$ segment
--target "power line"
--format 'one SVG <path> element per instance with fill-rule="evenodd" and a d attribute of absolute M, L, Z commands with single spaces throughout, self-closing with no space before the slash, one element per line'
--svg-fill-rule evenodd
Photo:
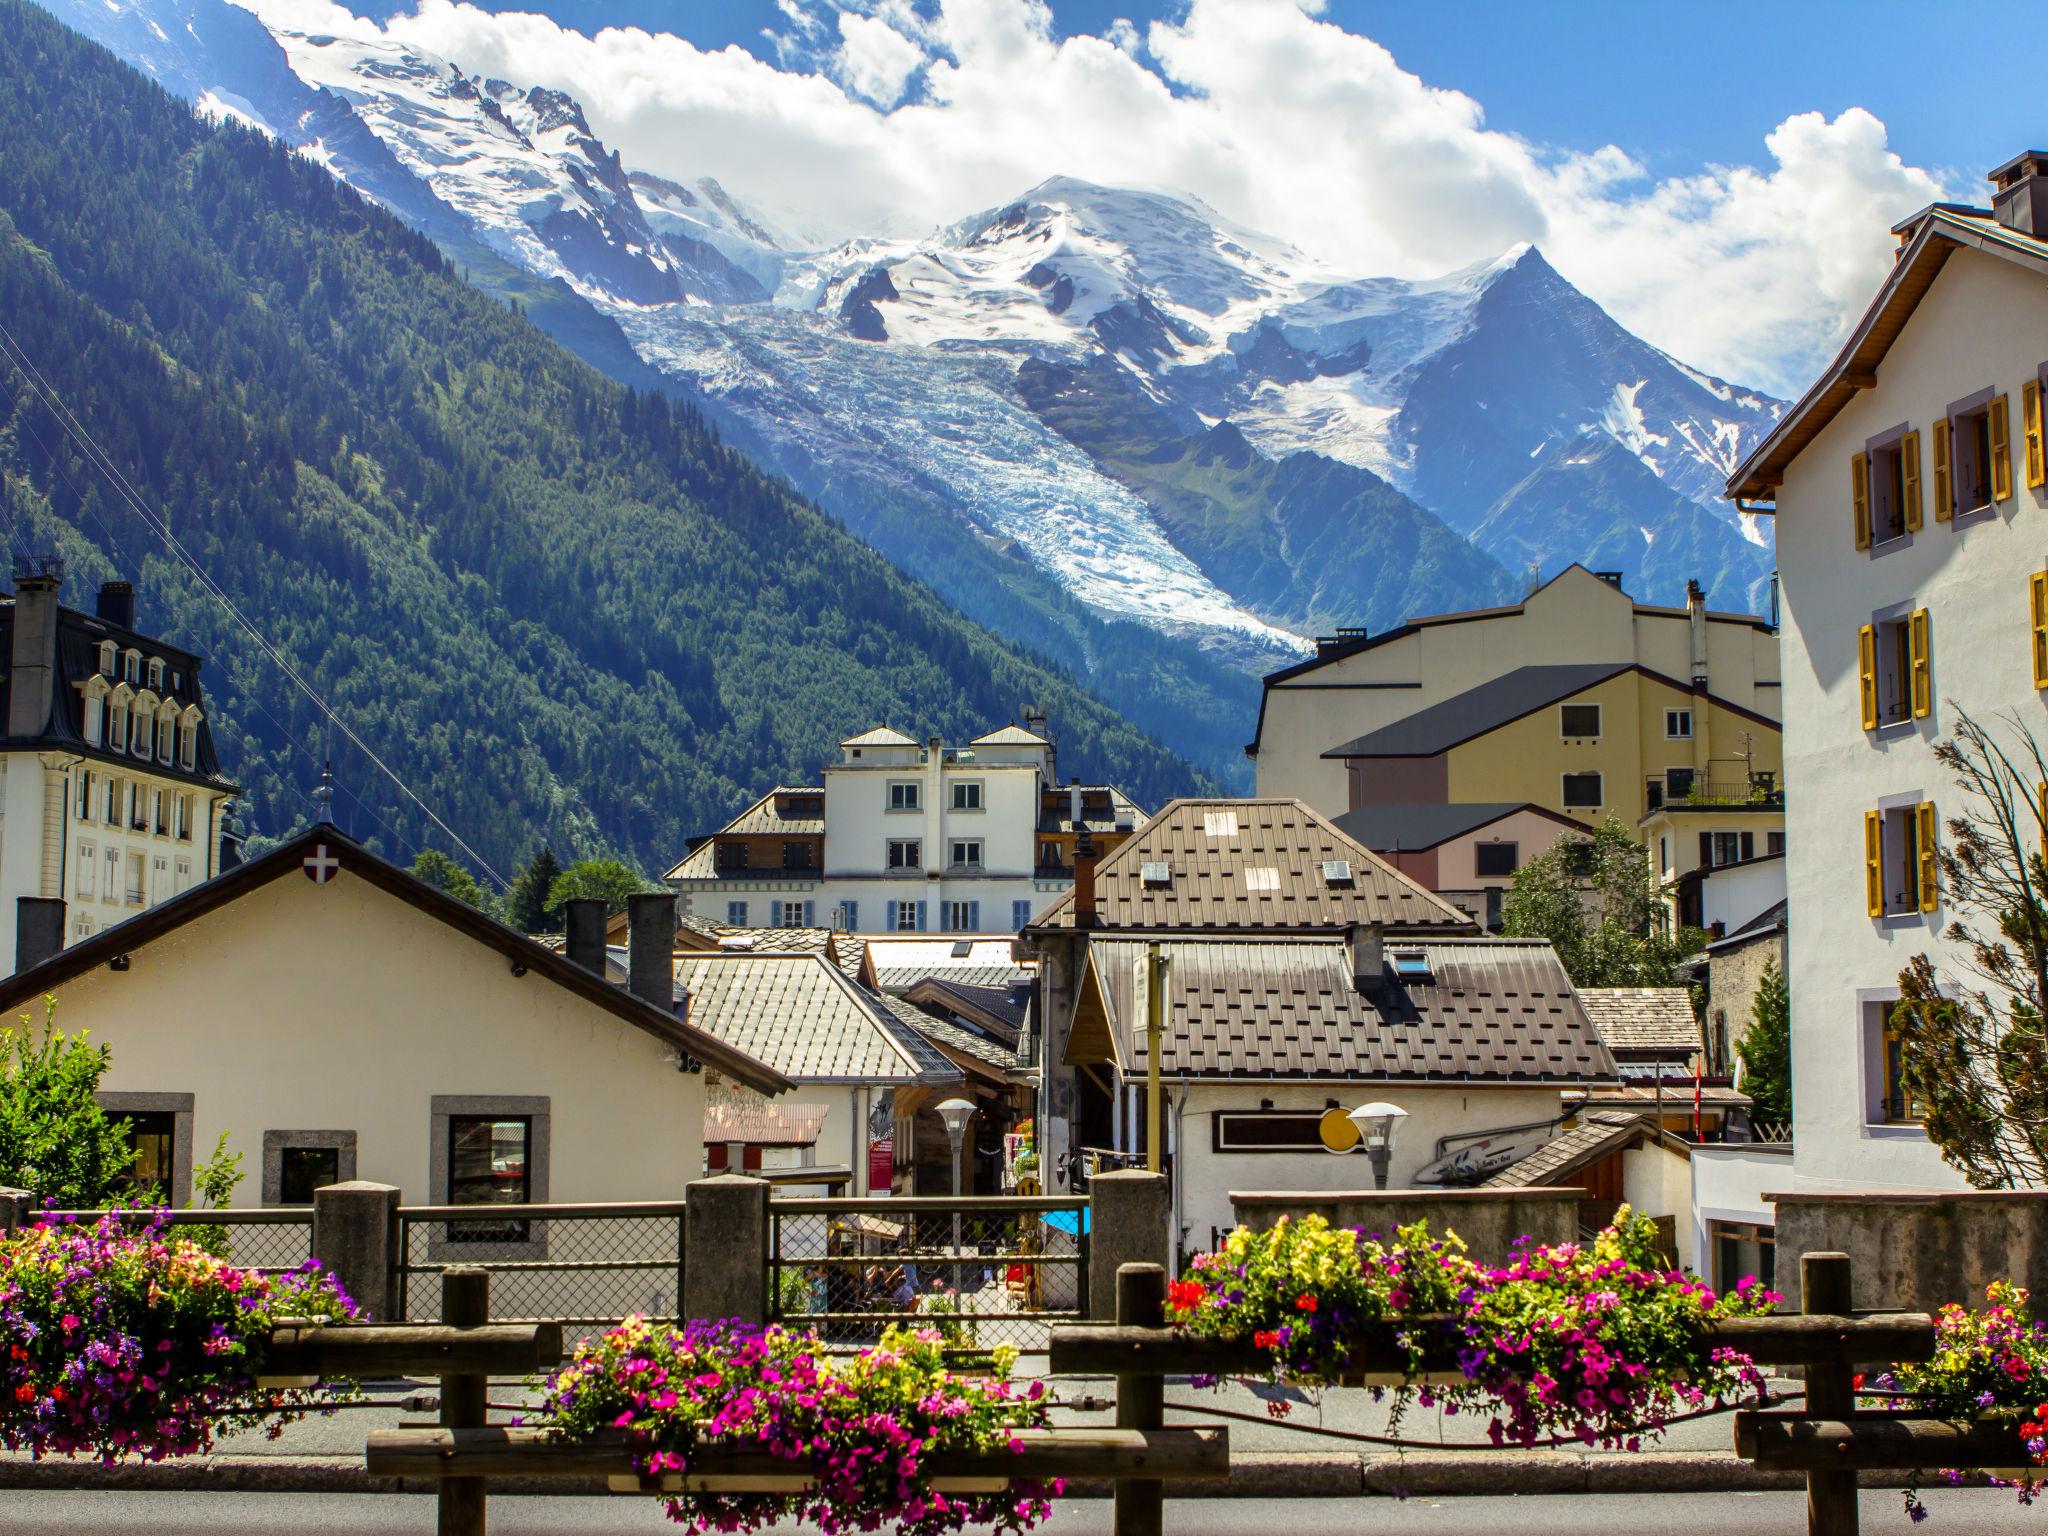
<path fill-rule="evenodd" d="M 331 726 L 358 750 L 489 878 L 508 891 L 510 883 L 487 862 L 382 758 L 269 641 L 182 544 L 165 520 L 152 511 L 83 424 L 77 420 L 4 323 L 0 323 L 0 349 L 91 463 L 139 518 L 160 537 L 169 551 L 278 668 L 328 720 Z"/>

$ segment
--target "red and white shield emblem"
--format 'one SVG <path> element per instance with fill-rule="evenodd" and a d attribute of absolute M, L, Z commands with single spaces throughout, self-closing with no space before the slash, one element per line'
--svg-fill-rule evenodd
<path fill-rule="evenodd" d="M 304 871 L 308 878 L 318 885 L 324 885 L 341 869 L 341 862 L 326 843 L 321 843 L 308 853 L 302 861 Z"/>

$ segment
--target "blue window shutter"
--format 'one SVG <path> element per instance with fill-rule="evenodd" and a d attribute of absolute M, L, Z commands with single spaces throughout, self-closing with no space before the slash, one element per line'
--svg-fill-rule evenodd
<path fill-rule="evenodd" d="M 803 920 L 806 927 L 815 927 L 814 917 L 815 901 L 806 899 L 803 904 Z"/>
<path fill-rule="evenodd" d="M 920 899 L 916 904 L 916 931 L 921 932 L 927 931 L 927 920 L 928 902 Z"/>
<path fill-rule="evenodd" d="M 899 911 L 899 902 L 891 900 L 886 903 L 886 913 L 885 928 L 893 933 L 897 927 Z"/>
<path fill-rule="evenodd" d="M 771 926 L 778 927 L 782 926 L 783 903 L 774 899 L 771 903 Z"/>
<path fill-rule="evenodd" d="M 1020 932 L 1031 921 L 1031 902 L 1027 899 L 1012 901 L 1012 927 Z"/>
<path fill-rule="evenodd" d="M 967 929 L 971 932 L 979 932 L 980 928 L 979 909 L 979 900 L 973 900 L 967 903 Z"/>
<path fill-rule="evenodd" d="M 858 932 L 858 901 L 849 900 L 843 904 L 845 929 L 849 932 Z"/>

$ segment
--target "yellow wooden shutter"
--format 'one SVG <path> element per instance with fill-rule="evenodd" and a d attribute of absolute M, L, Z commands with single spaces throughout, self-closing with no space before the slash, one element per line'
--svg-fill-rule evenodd
<path fill-rule="evenodd" d="M 1917 839 L 1920 907 L 1923 912 L 1934 912 L 1938 903 L 1938 862 L 1936 853 L 1937 819 L 1935 806 L 1930 802 L 1922 802 L 1917 808 Z"/>
<path fill-rule="evenodd" d="M 1867 453 L 1858 453 L 1852 457 L 1852 502 L 1854 525 L 1855 547 L 1860 550 L 1869 548 L 1871 540 L 1871 529 L 1869 495 L 1869 466 Z"/>
<path fill-rule="evenodd" d="M 2038 571 L 2029 575 L 2030 621 L 2033 681 L 2036 689 L 2048 689 L 2048 572 Z"/>
<path fill-rule="evenodd" d="M 1876 643 L 1874 626 L 1866 624 L 1858 629 L 1858 643 L 1860 707 L 1862 728 L 1867 731 L 1876 730 L 1878 710 L 1876 666 Z"/>
<path fill-rule="evenodd" d="M 1933 423 L 1931 434 L 1934 516 L 1936 521 L 1949 521 L 1953 514 L 1950 460 L 1950 423 L 1944 418 Z"/>
<path fill-rule="evenodd" d="M 1991 400 L 1988 415 L 1992 497 L 1994 502 L 2009 499 L 2013 493 L 2009 430 L 2009 397 L 2001 394 Z"/>
<path fill-rule="evenodd" d="M 2037 379 L 2022 384 L 2022 411 L 2026 485 L 2032 490 L 2048 485 L 2048 443 L 2044 443 L 2044 429 L 2041 385 Z"/>
<path fill-rule="evenodd" d="M 2043 781 L 2037 784 L 2037 808 L 2042 830 L 2042 838 L 2040 851 L 2044 866 L 2048 866 L 2048 781 Z"/>
<path fill-rule="evenodd" d="M 1875 811 L 1865 812 L 1864 824 L 1866 873 L 1866 894 L 1868 915 L 1874 918 L 1881 917 L 1884 911 L 1884 900 L 1882 886 L 1882 826 L 1880 814 Z"/>
<path fill-rule="evenodd" d="M 1918 431 L 1912 430 L 1905 435 L 1900 445 L 1902 490 L 1905 503 L 1904 512 L 1904 526 L 1909 531 L 1917 531 L 1922 527 L 1923 519 L 1921 484 L 1920 439 Z"/>
<path fill-rule="evenodd" d="M 1930 660 L 1931 628 L 1928 609 L 1919 609 L 1911 614 L 1908 627 L 1912 709 L 1915 718 L 1923 718 L 1931 714 L 1931 677 Z"/>

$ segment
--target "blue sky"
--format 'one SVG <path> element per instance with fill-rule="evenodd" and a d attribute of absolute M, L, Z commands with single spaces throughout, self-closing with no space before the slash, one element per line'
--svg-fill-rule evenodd
<path fill-rule="evenodd" d="M 2040 136 L 2018 91 L 1942 86 L 1926 67 L 1929 8 L 1838 0 L 1668 0 L 1477 0 L 1432 4 L 1358 0 L 1181 0 L 1149 7 L 1085 0 L 1005 0 L 527 0 L 521 10 L 494 0 L 240 0 L 277 22 L 309 31 L 369 25 L 475 72 L 565 90 L 583 103 L 594 130 L 631 165 L 684 181 L 710 175 L 801 249 L 862 237 L 908 238 L 1008 199 L 1053 174 L 1187 192 L 1344 275 L 1432 276 L 1535 242 L 1561 272 L 1646 339 L 1721 377 L 1789 394 L 1814 374 L 1889 265 L 1889 223 L 1940 196 L 1984 197 L 1983 172 Z M 1976 0 L 1960 34 L 1980 54 L 2039 29 L 2040 5 Z"/>

